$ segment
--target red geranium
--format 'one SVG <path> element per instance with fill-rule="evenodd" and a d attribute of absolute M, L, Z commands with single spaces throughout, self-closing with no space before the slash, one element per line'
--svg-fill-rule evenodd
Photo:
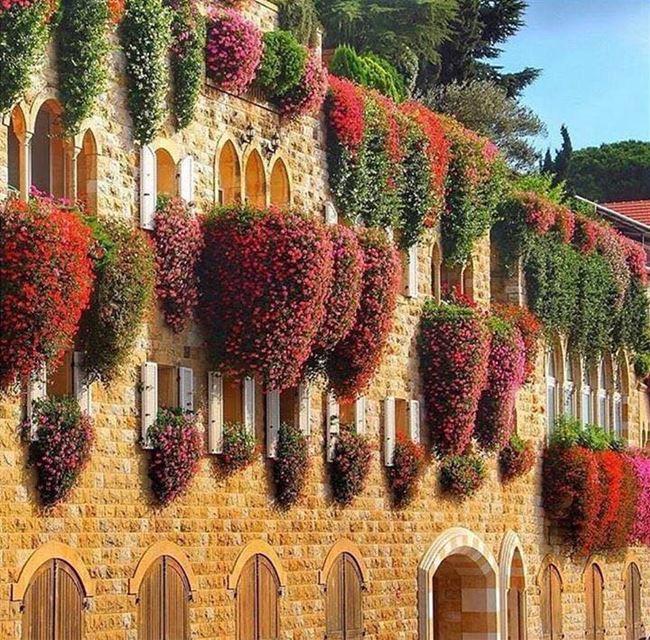
<path fill-rule="evenodd" d="M 339 143 L 353 152 L 359 149 L 363 141 L 365 130 L 365 110 L 364 97 L 362 89 L 349 80 L 330 76 L 329 81 L 328 116 L 329 126 L 336 136 Z"/>
<path fill-rule="evenodd" d="M 598 539 L 595 543 L 594 549 L 611 548 L 610 530 L 612 530 L 618 518 L 621 504 L 624 473 L 624 461 L 621 454 L 608 450 L 596 454 L 599 462 L 602 491 L 604 498 L 599 519 L 599 534 Z"/>
<path fill-rule="evenodd" d="M 558 233 L 562 241 L 566 244 L 570 244 L 574 235 L 576 224 L 575 215 L 569 208 L 562 206 L 556 206 L 555 211 L 555 229 Z"/>
<path fill-rule="evenodd" d="M 576 225 L 574 235 L 574 242 L 578 249 L 583 253 L 589 253 L 595 249 L 598 241 L 598 223 L 580 214 L 574 216 Z"/>
<path fill-rule="evenodd" d="M 612 454 L 617 458 L 615 465 L 621 467 L 621 481 L 617 485 L 619 490 L 618 495 L 618 509 L 609 527 L 604 543 L 605 548 L 617 550 L 627 547 L 633 529 L 637 505 L 639 498 L 640 488 L 635 471 L 630 459 L 627 455 L 619 453 Z M 612 464 L 603 457 L 602 461 L 603 465 Z"/>
<path fill-rule="evenodd" d="M 305 66 L 305 70 L 302 77 L 297 84 L 279 98 L 280 112 L 285 116 L 291 117 L 308 114 L 314 114 L 319 111 L 324 101 L 328 87 L 328 72 L 315 51 L 310 51 Z"/>
<path fill-rule="evenodd" d="M 507 445 L 499 452 L 499 464 L 503 481 L 508 482 L 516 478 L 527 474 L 533 467 L 535 463 L 535 451 L 531 441 L 525 441 L 515 434 L 511 438 Z"/>
<path fill-rule="evenodd" d="M 556 222 L 556 208 L 552 203 L 542 196 L 534 192 L 525 192 L 520 195 L 520 200 L 525 212 L 525 222 L 530 228 L 540 235 L 544 235 L 553 227 Z"/>
<path fill-rule="evenodd" d="M 93 278 L 91 251 L 91 232 L 77 213 L 47 199 L 33 198 L 28 204 L 16 199 L 8 199 L 0 209 L 0 388 L 6 388 L 18 380 L 24 380 L 44 364 L 54 367 L 58 364 L 65 350 L 69 348 L 78 329 L 82 313 L 89 303 Z"/>
<path fill-rule="evenodd" d="M 207 221 L 205 232 L 206 245 L 201 268 L 201 318 L 208 333 L 213 364 L 237 377 L 259 375 L 267 387 L 282 390 L 297 384 L 325 313 L 325 302 L 330 289 L 332 274 L 332 245 L 323 223 L 293 212 L 282 212 L 278 210 L 259 211 L 248 208 L 237 207 L 221 210 Z"/>
<path fill-rule="evenodd" d="M 334 457 L 331 464 L 331 473 L 332 493 L 337 503 L 344 506 L 351 504 L 354 498 L 363 491 L 370 469 L 372 457 L 372 448 L 369 440 L 366 436 L 358 434 L 348 425 L 342 425 L 340 434 L 336 442 Z"/>
<path fill-rule="evenodd" d="M 634 525 L 630 537 L 630 541 L 634 544 L 638 544 L 650 546 L 650 457 L 647 452 L 640 452 L 630 457 L 636 475 L 639 489 Z"/>
<path fill-rule="evenodd" d="M 331 387 L 339 399 L 354 399 L 365 389 L 379 365 L 392 325 L 399 287 L 401 262 L 397 251 L 384 232 L 377 229 L 364 229 L 358 237 L 364 253 L 364 268 L 361 298 L 353 327 L 344 339 L 339 342 L 332 352 L 327 365 Z"/>
<path fill-rule="evenodd" d="M 388 470 L 390 486 L 395 506 L 401 508 L 410 504 L 416 495 L 418 483 L 425 470 L 426 459 L 424 446 L 399 437 L 393 456 L 393 464 Z"/>

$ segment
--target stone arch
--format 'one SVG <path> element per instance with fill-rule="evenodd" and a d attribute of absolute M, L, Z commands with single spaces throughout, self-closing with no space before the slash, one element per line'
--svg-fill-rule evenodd
<path fill-rule="evenodd" d="M 236 139 L 227 133 L 219 141 L 215 155 L 214 165 L 215 187 L 214 200 L 219 204 L 229 205 L 241 202 L 243 189 L 242 178 L 242 154 Z"/>
<path fill-rule="evenodd" d="M 336 560 L 341 553 L 346 553 L 352 557 L 357 564 L 362 577 L 364 588 L 367 588 L 369 579 L 367 566 L 357 545 L 348 539 L 340 539 L 330 548 L 322 567 L 318 573 L 318 583 L 322 586 L 326 586 L 329 573 Z"/>
<path fill-rule="evenodd" d="M 240 553 L 227 580 L 227 588 L 233 591 L 235 590 L 242 572 L 249 560 L 259 554 L 267 558 L 272 565 L 278 577 L 281 589 L 286 589 L 287 581 L 287 576 L 279 557 L 273 548 L 266 542 L 262 540 L 255 540 L 248 543 Z"/>
<path fill-rule="evenodd" d="M 27 199 L 29 190 L 28 179 L 28 141 L 31 136 L 28 132 L 26 114 L 22 104 L 18 103 L 2 118 L 7 130 L 7 153 L 8 175 L 8 187 L 20 194 L 21 199 Z"/>
<path fill-rule="evenodd" d="M 68 564 L 76 573 L 83 589 L 85 597 L 93 597 L 95 593 L 95 585 L 81 557 L 74 549 L 63 543 L 53 541 L 44 544 L 34 551 L 24 565 L 16 582 L 12 585 L 11 594 L 12 601 L 22 601 L 34 575 L 43 564 L 53 559 L 62 560 Z"/>
<path fill-rule="evenodd" d="M 176 544 L 170 541 L 161 541 L 150 545 L 139 560 L 132 578 L 129 579 L 128 592 L 131 595 L 138 595 L 142 583 L 150 567 L 161 557 L 166 556 L 171 558 L 177 562 L 185 573 L 191 592 L 196 591 L 197 579 L 188 558 L 182 549 Z"/>
<path fill-rule="evenodd" d="M 74 180 L 74 150 L 70 140 L 65 135 L 61 121 L 62 107 L 56 97 L 49 97 L 34 103 L 30 115 L 32 126 L 30 170 L 30 186 L 58 198 L 75 197 Z"/>
<path fill-rule="evenodd" d="M 525 597 L 528 585 L 527 570 L 527 565 L 521 542 L 517 534 L 509 529 L 503 538 L 499 555 L 499 573 L 501 608 L 501 630 L 502 638 L 508 638 L 509 613 L 511 602 L 517 606 L 519 623 L 517 627 L 525 632 L 527 628 L 527 610 Z M 510 597 L 513 578 L 517 580 L 517 590 L 521 592 L 523 599 L 523 605 L 515 603 L 514 598 Z"/>
<path fill-rule="evenodd" d="M 27 125 L 29 131 L 33 132 L 37 116 L 44 104 L 51 101 L 59 103 L 59 96 L 55 89 L 51 87 L 46 87 L 36 95 L 28 109 L 26 109 Z"/>
<path fill-rule="evenodd" d="M 270 174 L 270 200 L 271 204 L 282 207 L 286 207 L 291 206 L 293 190 L 292 178 L 286 162 L 279 156 L 272 162 Z"/>
<path fill-rule="evenodd" d="M 267 171 L 262 158 L 262 154 L 258 147 L 256 146 L 248 149 L 244 156 L 243 162 L 244 172 L 244 194 L 246 202 L 256 207 L 263 208 L 268 205 L 268 184 Z"/>
<path fill-rule="evenodd" d="M 446 530 L 433 543 L 423 557 L 418 568 L 419 637 L 423 640 L 445 640 L 435 635 L 435 625 L 434 612 L 435 606 L 434 579 L 437 573 L 445 563 L 450 560 L 464 565 L 459 569 L 482 583 L 479 594 L 467 599 L 467 606 L 472 609 L 463 611 L 465 604 L 460 605 L 460 614 L 467 613 L 476 623 L 479 615 L 485 627 L 481 632 L 485 637 L 497 640 L 501 638 L 500 619 L 499 568 L 492 552 L 478 535 L 462 527 Z"/>
<path fill-rule="evenodd" d="M 97 176 L 97 164 L 98 150 L 97 141 L 94 133 L 89 127 L 83 134 L 79 148 L 76 161 L 76 185 L 77 183 L 76 196 L 77 200 L 85 203 L 89 212 L 93 214 L 97 214 L 97 193 L 98 189 Z"/>

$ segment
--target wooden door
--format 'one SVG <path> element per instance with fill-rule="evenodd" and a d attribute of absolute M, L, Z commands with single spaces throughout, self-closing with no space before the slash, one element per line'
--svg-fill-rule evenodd
<path fill-rule="evenodd" d="M 40 567 L 33 576 L 24 597 L 23 604 L 22 640 L 52 640 L 54 621 L 54 561 L 49 561 Z"/>
<path fill-rule="evenodd" d="M 362 578 L 357 562 L 348 554 L 344 553 L 337 558 L 330 571 L 327 584 L 326 623 L 326 634 L 327 640 L 356 640 L 363 637 Z"/>
<path fill-rule="evenodd" d="M 628 568 L 625 585 L 626 609 L 626 640 L 641 640 L 644 636 L 644 628 L 641 616 L 641 577 L 639 569 L 635 563 L 631 563 Z"/>
<path fill-rule="evenodd" d="M 507 598 L 508 602 L 507 619 L 508 640 L 525 640 L 524 599 L 524 593 L 516 588 L 512 587 L 508 589 Z"/>
<path fill-rule="evenodd" d="M 592 564 L 588 570 L 585 579 L 586 628 L 586 638 L 589 640 L 604 640 L 605 636 L 604 621 L 604 603 L 603 599 L 604 583 L 602 572 L 597 564 Z"/>
<path fill-rule="evenodd" d="M 259 554 L 249 560 L 240 575 L 236 590 L 237 604 L 237 640 L 277 640 L 279 636 L 279 592 L 280 586 L 277 574 L 270 560 L 263 555 Z"/>
<path fill-rule="evenodd" d="M 541 592 L 542 640 L 562 640 L 563 636 L 562 605 L 562 583 L 560 574 L 558 570 L 554 565 L 551 564 L 546 567 Z"/>

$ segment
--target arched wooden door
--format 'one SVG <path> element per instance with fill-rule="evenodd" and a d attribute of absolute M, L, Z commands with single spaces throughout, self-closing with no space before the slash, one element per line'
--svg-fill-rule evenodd
<path fill-rule="evenodd" d="M 638 566 L 634 563 L 630 563 L 626 572 L 625 585 L 626 609 L 626 640 L 640 640 L 645 637 L 642 618 L 641 603 L 641 575 Z"/>
<path fill-rule="evenodd" d="M 138 627 L 140 640 L 189 640 L 190 636 L 189 613 L 190 590 L 186 575 L 179 563 L 169 556 L 162 556 L 156 560 L 149 569 L 140 587 L 138 598 Z"/>
<path fill-rule="evenodd" d="M 257 554 L 248 561 L 241 573 L 236 589 L 237 611 L 237 640 L 276 640 L 280 637 L 279 598 L 280 583 L 277 573 L 270 560 L 262 554 Z"/>
<path fill-rule="evenodd" d="M 586 628 L 585 637 L 589 640 L 605 640 L 604 615 L 604 581 L 602 572 L 598 565 L 594 563 L 589 566 L 586 572 L 585 579 L 586 623 Z"/>
<path fill-rule="evenodd" d="M 43 564 L 35 573 L 25 594 L 23 605 L 22 640 L 81 640 L 83 636 L 83 603 L 84 591 L 80 580 L 75 571 L 64 560 L 52 559 Z"/>
<path fill-rule="evenodd" d="M 562 580 L 559 571 L 555 565 L 549 564 L 545 570 L 542 582 L 541 591 L 542 624 L 543 636 L 543 640 L 562 640 L 563 636 L 562 585 Z"/>
<path fill-rule="evenodd" d="M 364 636 L 363 622 L 362 591 L 362 576 L 356 560 L 349 553 L 341 553 L 331 567 L 327 580 L 326 593 L 326 640 L 357 640 Z"/>

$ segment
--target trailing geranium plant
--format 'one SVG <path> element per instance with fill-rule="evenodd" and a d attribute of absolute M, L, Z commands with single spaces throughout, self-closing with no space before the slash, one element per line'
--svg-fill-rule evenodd
<path fill-rule="evenodd" d="M 278 441 L 276 457 L 273 462 L 273 474 L 276 490 L 276 500 L 281 508 L 287 509 L 295 505 L 303 497 L 310 468 L 309 449 L 307 439 L 297 426 L 282 423 L 279 429 Z"/>
<path fill-rule="evenodd" d="M 50 507 L 66 499 L 89 460 L 94 437 L 92 420 L 82 413 L 77 402 L 70 398 L 51 398 L 35 401 L 32 408 L 32 422 L 26 421 L 23 426 L 24 434 L 36 433 L 29 443 L 29 465 L 35 467 L 37 478 L 36 487 L 43 505 Z"/>
<path fill-rule="evenodd" d="M 70 346 L 77 331 L 82 313 L 89 303 L 93 278 L 91 258 L 91 233 L 77 212 L 48 199 L 33 198 L 27 203 L 10 197 L 0 208 L 0 389 L 5 389 L 17 382 L 26 380 L 44 365 L 54 368 Z"/>
<path fill-rule="evenodd" d="M 461 500 L 471 497 L 477 493 L 484 483 L 486 476 L 486 467 L 482 457 L 467 453 L 465 454 L 448 456 L 442 460 L 440 468 L 440 484 L 443 492 Z"/>
<path fill-rule="evenodd" d="M 501 477 L 504 482 L 509 482 L 530 472 L 535 464 L 535 450 L 532 442 L 521 438 L 517 434 L 513 434 L 507 444 L 503 447 L 499 453 L 499 465 L 501 473 Z"/>
<path fill-rule="evenodd" d="M 646 546 L 650 546 L 650 453 L 647 449 L 632 455 L 631 460 L 637 479 L 639 490 L 633 527 L 629 537 L 632 544 L 638 544 Z"/>
<path fill-rule="evenodd" d="M 543 326 L 537 317 L 526 307 L 517 305 L 501 304 L 493 305 L 495 313 L 508 322 L 515 325 L 521 333 L 523 341 L 525 354 L 524 377 L 524 382 L 528 382 L 532 379 L 536 366 Z"/>
<path fill-rule="evenodd" d="M 217 209 L 206 223 L 206 244 L 201 267 L 201 318 L 207 333 L 212 363 L 235 376 L 258 375 L 267 388 L 283 390 L 298 383 L 325 313 L 325 302 L 329 293 L 332 274 L 332 244 L 324 225 L 316 220 L 294 212 L 283 212 L 276 209 L 260 211 L 247 207 Z"/>
<path fill-rule="evenodd" d="M 330 473 L 333 497 L 338 504 L 345 506 L 351 504 L 354 498 L 363 492 L 370 469 L 372 457 L 372 448 L 369 440 L 365 435 L 357 434 L 352 425 L 342 425 L 336 442 L 333 459 L 330 465 Z"/>
<path fill-rule="evenodd" d="M 333 349 L 327 363 L 327 371 L 331 387 L 337 397 L 353 399 L 359 396 L 370 382 L 378 367 L 391 330 L 399 286 L 401 265 L 398 253 L 383 231 L 372 229 L 360 231 L 359 240 L 364 253 L 364 268 L 361 297 L 354 324 L 350 331 Z"/>
<path fill-rule="evenodd" d="M 160 409 L 155 424 L 148 430 L 147 437 L 150 446 L 148 475 L 151 482 L 151 489 L 157 503 L 166 506 L 187 491 L 193 478 L 198 470 L 203 450 L 203 443 L 195 415 L 186 413 L 180 408 Z"/>
<path fill-rule="evenodd" d="M 223 475 L 230 475 L 247 467 L 254 461 L 256 449 L 254 433 L 241 423 L 224 423 L 222 451 L 216 460 Z"/>
<path fill-rule="evenodd" d="M 80 336 L 85 354 L 84 367 L 89 378 L 110 381 L 119 373 L 128 358 L 136 339 L 148 305 L 153 296 L 155 272 L 153 249 L 142 232 L 116 221 L 89 219 L 88 223 L 93 230 L 94 239 L 102 249 L 95 263 L 95 281 L 89 306 L 82 317 Z"/>
<path fill-rule="evenodd" d="M 296 84 L 277 97 L 276 102 L 282 115 L 288 118 L 304 115 L 317 114 L 320 110 L 324 102 L 328 87 L 328 76 L 327 69 L 314 49 L 308 53 L 303 74 Z"/>
<path fill-rule="evenodd" d="M 180 197 L 161 202 L 154 219 L 155 228 L 153 234 L 156 259 L 156 291 L 166 323 L 176 333 L 183 331 L 187 324 L 193 317 L 198 300 L 198 276 L 197 269 L 203 246 L 203 238 L 201 222 L 190 210 L 188 205 Z"/>
<path fill-rule="evenodd" d="M 426 453 L 423 445 L 404 438 L 399 438 L 394 451 L 392 466 L 388 470 L 388 479 L 394 505 L 398 508 L 403 508 L 409 505 L 416 496 L 419 482 L 425 470 L 426 460 Z"/>

